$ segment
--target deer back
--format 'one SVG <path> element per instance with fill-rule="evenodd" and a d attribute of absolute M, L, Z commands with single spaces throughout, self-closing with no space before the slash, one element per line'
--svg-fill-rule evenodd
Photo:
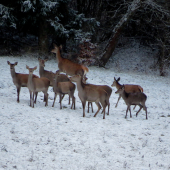
<path fill-rule="evenodd" d="M 125 91 L 128 93 L 142 92 L 143 92 L 143 88 L 140 86 L 139 85 L 135 85 L 125 84 L 124 87 L 125 87 Z"/>

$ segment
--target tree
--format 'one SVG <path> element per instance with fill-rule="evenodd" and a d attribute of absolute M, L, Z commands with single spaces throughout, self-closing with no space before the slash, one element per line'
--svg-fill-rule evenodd
<path fill-rule="evenodd" d="M 116 46 L 120 35 L 121 35 L 122 31 L 122 29 L 126 26 L 124 25 L 128 22 L 135 12 L 140 6 L 140 1 L 142 0 L 134 0 L 129 7 L 126 13 L 120 20 L 116 26 L 115 26 L 111 36 L 107 44 L 100 60 L 100 66 L 104 66 L 107 62 L 111 56 Z"/>
<path fill-rule="evenodd" d="M 165 65 L 169 64 L 170 58 L 170 23 L 170 10 L 167 9 L 166 10 L 167 5 L 165 3 L 163 7 L 161 2 L 161 4 L 157 3 L 152 0 L 133 0 L 128 6 L 128 10 L 124 13 L 125 9 L 124 6 L 128 4 L 123 2 L 122 1 L 121 7 L 114 11 L 114 16 L 118 15 L 115 13 L 122 13 L 123 16 L 121 18 L 113 27 L 113 31 L 111 32 L 110 37 L 101 56 L 100 62 L 100 66 L 104 66 L 112 55 L 113 52 L 117 44 L 120 35 L 124 33 L 125 34 L 129 36 L 136 36 L 141 37 L 141 40 L 143 40 L 148 43 L 146 45 L 151 47 L 152 48 L 158 48 L 160 50 L 158 60 L 160 71 L 160 75 L 164 75 L 165 67 Z M 169 9 L 170 9 L 170 5 L 169 4 Z"/>
<path fill-rule="evenodd" d="M 1 25 L 4 27 L 9 26 L 20 32 L 27 34 L 29 33 L 38 36 L 38 40 L 39 50 L 40 54 L 47 54 L 49 45 L 49 38 L 54 37 L 64 41 L 70 37 L 74 37 L 83 36 L 83 30 L 81 29 L 87 22 L 90 29 L 91 29 L 98 25 L 95 19 L 87 18 L 84 17 L 84 14 L 80 14 L 76 11 L 69 7 L 69 0 L 19 0 L 14 3 L 11 0 L 9 5 L 4 1 L 2 1 L 3 5 L 0 6 L 1 11 L 0 13 Z M 88 31 L 87 26 L 85 31 Z"/>

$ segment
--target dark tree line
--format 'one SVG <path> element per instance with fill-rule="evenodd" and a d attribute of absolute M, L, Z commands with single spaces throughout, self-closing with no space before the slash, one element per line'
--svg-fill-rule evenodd
<path fill-rule="evenodd" d="M 77 52 L 77 55 L 73 55 L 71 58 L 76 60 L 80 56 L 86 57 L 86 59 L 92 58 L 97 61 L 93 63 L 97 64 L 101 66 L 105 66 L 117 45 L 120 36 L 129 37 L 140 38 L 141 43 L 154 49 L 155 48 L 160 49 L 157 57 L 160 70 L 160 75 L 164 75 L 164 69 L 165 65 L 169 64 L 170 56 L 170 2 L 163 0 L 115 0 L 117 1 L 109 0 L 61 0 L 30 0 L 6 1 L 2 0 L 0 7 L 0 18 L 1 28 L 0 35 L 1 33 L 0 45 L 10 46 L 10 43 L 15 44 L 15 50 L 20 45 L 19 49 L 23 48 L 22 44 L 30 42 L 33 44 L 38 45 L 40 55 L 47 54 L 52 43 L 53 42 L 64 44 L 67 48 L 69 52 L 73 51 Z M 96 52 L 99 57 L 95 58 Z M 96 45 L 96 44 L 98 44 L 98 49 Z"/>

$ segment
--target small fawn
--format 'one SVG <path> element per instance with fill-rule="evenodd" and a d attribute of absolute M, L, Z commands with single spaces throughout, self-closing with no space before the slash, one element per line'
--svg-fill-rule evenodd
<path fill-rule="evenodd" d="M 72 102 L 71 109 L 74 108 L 75 110 L 75 99 L 74 95 L 75 89 L 76 87 L 74 86 L 76 85 L 71 82 L 72 81 L 68 81 L 62 82 L 58 80 L 60 79 L 61 81 L 60 77 L 61 79 L 60 75 L 61 76 L 59 71 L 56 71 L 55 78 L 54 76 L 53 88 L 54 94 L 55 92 L 54 101 L 52 107 L 54 107 L 55 101 L 58 93 L 60 97 L 60 109 L 62 109 L 62 100 L 65 94 L 68 94 L 71 99 L 72 97 Z"/>
<path fill-rule="evenodd" d="M 125 91 L 128 93 L 141 92 L 143 92 L 143 88 L 139 85 L 128 84 L 124 84 Z M 118 89 L 122 87 L 123 86 L 119 83 L 120 79 L 120 76 L 117 80 L 114 76 L 114 80 L 112 86 L 111 84 L 112 88 L 114 86 Z M 121 97 L 121 95 L 119 95 L 118 100 L 115 106 L 116 108 Z"/>
<path fill-rule="evenodd" d="M 125 102 L 127 106 L 126 114 L 125 118 L 127 118 L 127 113 L 129 109 L 130 115 L 130 117 L 132 117 L 131 113 L 131 109 L 130 106 L 133 105 L 137 105 L 141 108 L 137 111 L 136 116 L 136 118 L 138 114 L 142 108 L 145 110 L 146 114 L 146 119 L 148 119 L 147 116 L 147 109 L 145 103 L 147 99 L 147 97 L 143 92 L 127 93 L 125 90 L 125 86 L 123 85 L 114 93 L 121 95 L 121 96 Z"/>

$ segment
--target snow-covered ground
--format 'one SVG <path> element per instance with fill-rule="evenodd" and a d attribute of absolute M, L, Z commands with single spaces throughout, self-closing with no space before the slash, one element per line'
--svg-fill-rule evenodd
<path fill-rule="evenodd" d="M 35 107 L 34 109 L 29 106 L 29 93 L 27 88 L 22 88 L 20 95 L 20 103 L 16 102 L 17 96 L 17 92 L 11 78 L 9 66 L 7 63 L 8 59 L 12 63 L 18 61 L 16 68 L 16 72 L 27 73 L 26 64 L 31 67 L 38 66 L 38 62 L 37 58 L 25 57 L 7 57 L 0 57 L 0 136 L 0 170 L 6 169 L 9 170 L 15 169 L 20 170 L 116 170 L 126 169 L 131 170 L 166 170 L 170 169 L 170 87 L 169 89 L 170 79 L 167 77 L 159 77 L 156 73 L 155 75 L 145 71 L 143 72 L 131 71 L 119 70 L 117 66 L 112 66 L 110 61 L 108 65 L 108 69 L 94 67 L 89 67 L 88 79 L 88 83 L 111 85 L 115 76 L 121 78 L 120 83 L 131 84 L 138 84 L 142 86 L 147 97 L 146 105 L 148 109 L 148 120 L 145 119 L 145 113 L 143 109 L 136 118 L 135 113 L 138 108 L 132 111 L 132 118 L 128 115 L 127 120 L 125 117 L 126 106 L 123 100 L 120 100 L 117 109 L 115 106 L 118 96 L 115 92 L 117 88 L 113 87 L 113 92 L 110 99 L 111 106 L 110 111 L 110 116 L 106 115 L 105 121 L 101 113 L 94 117 L 94 113 L 87 113 L 87 106 L 86 109 L 86 117 L 82 117 L 82 106 L 76 89 L 75 95 L 76 99 L 76 110 L 71 110 L 68 104 L 68 96 L 65 96 L 63 103 L 64 108 L 59 110 L 58 96 L 54 107 L 51 107 L 53 102 L 53 92 L 51 86 L 49 89 L 49 105 L 45 108 L 43 100 L 43 93 L 39 93 Z M 57 71 L 57 61 L 54 59 L 46 62 L 45 70 Z M 37 69 L 34 74 L 39 75 Z M 95 112 L 97 108 L 93 103 Z"/>

